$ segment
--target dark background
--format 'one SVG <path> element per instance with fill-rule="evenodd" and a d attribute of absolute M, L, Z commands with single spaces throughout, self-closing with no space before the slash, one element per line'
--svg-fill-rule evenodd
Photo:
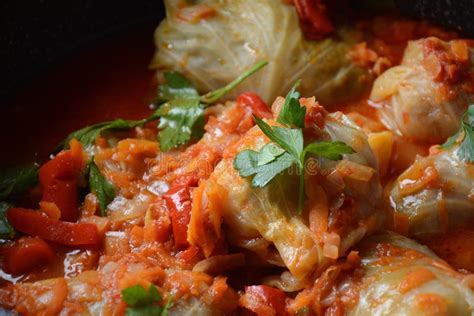
<path fill-rule="evenodd" d="M 22 84 L 52 64 L 60 61 L 94 40 L 124 31 L 142 24 L 153 24 L 157 25 L 164 15 L 164 8 L 162 0 L 149 1 L 145 0 L 122 1 L 100 0 L 0 0 L 0 99 L 8 98 Z"/>
<path fill-rule="evenodd" d="M 136 0 L 130 1 L 92 0 L 0 0 L 0 100 L 5 99 L 13 94 L 21 85 L 52 64 L 61 60 L 93 40 L 123 31 L 138 24 L 149 23 L 158 24 L 164 14 L 164 10 L 162 0 Z M 417 17 L 428 18 L 440 24 L 462 30 L 468 35 L 474 34 L 474 0 L 394 0 L 398 8 L 405 14 Z M 393 0 L 370 0 L 384 2 Z"/>

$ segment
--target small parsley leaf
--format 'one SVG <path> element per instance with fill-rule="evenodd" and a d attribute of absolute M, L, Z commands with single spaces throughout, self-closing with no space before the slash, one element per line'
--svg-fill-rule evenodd
<path fill-rule="evenodd" d="M 89 126 L 87 126 L 72 133 L 61 143 L 57 146 L 54 152 L 58 152 L 63 149 L 67 149 L 70 141 L 74 138 L 83 144 L 81 145 L 87 146 L 94 143 L 97 137 L 103 132 L 110 130 L 122 130 L 129 129 L 141 126 L 148 122 L 152 120 L 157 119 L 156 115 L 153 115 L 148 118 L 141 120 L 129 120 L 117 119 L 113 121 L 104 122 Z"/>
<path fill-rule="evenodd" d="M 290 127 L 295 126 L 299 128 L 304 128 L 304 125 L 306 113 L 306 108 L 299 103 L 300 93 L 296 89 L 300 82 L 301 81 L 297 81 L 286 96 L 285 101 L 279 114 L 277 121 Z"/>
<path fill-rule="evenodd" d="M 227 85 L 202 96 L 199 96 L 197 91 L 184 76 L 176 72 L 171 72 L 165 73 L 166 84 L 160 86 L 158 96 L 158 101 L 161 105 L 154 113 L 155 117 L 160 117 L 159 130 L 160 151 L 166 151 L 186 144 L 192 139 L 200 138 L 204 133 L 204 111 L 205 107 L 217 102 L 220 98 L 230 91 L 247 78 L 268 64 L 264 61 L 258 63 Z"/>
<path fill-rule="evenodd" d="M 0 171 L 0 200 L 4 200 L 18 195 L 24 192 L 29 188 L 35 186 L 38 182 L 38 167 L 35 163 L 31 165 L 26 167 L 18 168 L 11 168 Z"/>
<path fill-rule="evenodd" d="M 340 141 L 325 141 L 323 142 L 313 143 L 306 146 L 305 151 L 330 160 L 340 160 L 343 158 L 343 154 L 351 154 L 355 152 L 351 147 Z"/>
<path fill-rule="evenodd" d="M 175 99 L 168 102 L 163 105 L 157 110 L 157 114 L 161 117 L 159 125 L 160 132 L 159 136 L 160 148 L 163 151 L 167 151 L 175 147 L 186 144 L 192 139 L 197 139 L 201 137 L 204 132 L 204 110 L 198 99 L 194 98 L 195 99 Z"/>
<path fill-rule="evenodd" d="M 466 112 L 462 117 L 459 130 L 452 136 L 442 145 L 440 147 L 444 149 L 448 149 L 457 143 L 459 143 L 459 147 L 457 150 L 457 154 L 460 159 L 469 163 L 474 163 L 474 104 L 469 106 L 468 110 Z"/>
<path fill-rule="evenodd" d="M 254 115 L 254 119 L 259 127 L 264 133 L 268 137 L 286 151 L 292 155 L 295 159 L 299 160 L 300 155 L 303 150 L 303 134 L 301 129 L 282 128 L 282 127 L 268 125 L 265 121 L 255 116 Z"/>
<path fill-rule="evenodd" d="M 0 238 L 5 239 L 11 239 L 16 236 L 15 235 L 15 231 L 8 221 L 6 217 L 6 213 L 13 205 L 10 204 L 4 201 L 0 202 Z"/>
<path fill-rule="evenodd" d="M 168 310 L 171 308 L 172 304 L 171 300 L 168 301 L 162 309 L 158 304 L 161 300 L 161 297 L 155 285 L 151 284 L 147 292 L 141 285 L 134 286 L 124 289 L 122 292 L 122 299 L 128 306 L 125 313 L 128 316 L 165 316 L 168 314 Z"/>
<path fill-rule="evenodd" d="M 166 82 L 167 83 L 159 86 L 158 97 L 158 105 L 175 99 L 196 98 L 200 98 L 198 92 L 186 78 L 181 74 L 177 72 L 165 72 L 164 75 Z"/>
<path fill-rule="evenodd" d="M 99 202 L 100 211 L 102 216 L 106 216 L 106 212 L 107 206 L 115 197 L 116 191 L 115 186 L 106 179 L 102 174 L 95 163 L 92 160 L 89 165 L 89 186 L 91 191 L 96 195 Z"/>

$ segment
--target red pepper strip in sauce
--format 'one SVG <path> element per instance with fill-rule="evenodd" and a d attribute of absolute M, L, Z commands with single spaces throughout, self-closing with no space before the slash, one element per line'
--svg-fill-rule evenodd
<path fill-rule="evenodd" d="M 172 228 L 176 247 L 180 248 L 189 246 L 189 243 L 187 241 L 187 235 L 188 225 L 190 221 L 192 204 L 191 206 L 191 195 L 190 188 L 186 186 L 177 186 L 172 188 L 163 196 L 165 200 L 169 210 L 172 224 Z"/>
<path fill-rule="evenodd" d="M 11 274 L 16 275 L 28 272 L 42 264 L 48 263 L 54 261 L 55 255 L 53 248 L 47 243 L 40 238 L 28 237 L 22 237 L 13 243 L 15 244 L 6 247 L 4 255 L 4 265 L 5 271 Z"/>
<path fill-rule="evenodd" d="M 100 243 L 101 239 L 96 225 L 89 223 L 72 223 L 49 218 L 41 212 L 22 208 L 12 208 L 7 211 L 7 218 L 11 225 L 17 230 L 28 235 L 40 237 L 40 238 L 63 245 L 78 246 L 96 245 Z"/>
<path fill-rule="evenodd" d="M 304 34 L 308 39 L 313 40 L 318 40 L 322 38 L 326 35 L 334 31 L 334 27 L 330 20 L 327 16 L 326 7 L 322 2 L 322 0 L 294 0 L 294 4 L 295 4 L 300 21 L 300 24 Z"/>
<path fill-rule="evenodd" d="M 51 202 L 55 203 L 61 212 L 61 220 L 73 222 L 76 221 L 79 215 L 78 206 L 79 201 L 78 190 L 78 180 L 83 168 L 82 146 L 79 142 L 73 140 L 71 143 L 71 149 L 61 152 L 53 159 L 44 164 L 39 171 L 39 180 L 43 189 L 43 194 L 42 201 Z"/>
<path fill-rule="evenodd" d="M 245 294 L 240 298 L 239 303 L 242 306 L 250 310 L 259 316 L 273 315 L 278 316 L 289 315 L 286 309 L 286 295 L 282 290 L 268 286 L 264 285 L 256 285 L 254 286 L 249 286 L 245 287 Z"/>
<path fill-rule="evenodd" d="M 236 100 L 238 104 L 244 107 L 249 107 L 254 115 L 260 118 L 272 118 L 273 116 L 270 109 L 266 103 L 256 94 L 251 92 L 247 92 L 239 95 Z"/>

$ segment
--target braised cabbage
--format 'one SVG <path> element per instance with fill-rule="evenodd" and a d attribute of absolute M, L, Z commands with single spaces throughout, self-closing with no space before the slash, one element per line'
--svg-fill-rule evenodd
<path fill-rule="evenodd" d="M 347 276 L 342 276 L 333 287 L 340 297 L 347 295 L 355 301 L 355 305 L 347 304 L 345 308 L 346 315 L 471 315 L 474 307 L 474 294 L 470 286 L 473 275 L 460 274 L 435 255 L 427 248 L 409 239 L 393 233 L 386 233 L 365 239 L 358 247 L 362 261 L 360 266 Z M 329 305 L 333 304 L 333 299 L 329 297 L 321 303 Z"/>
<path fill-rule="evenodd" d="M 439 233 L 443 233 L 450 229 L 466 227 L 474 221 L 474 199 L 472 198 L 474 185 L 474 166 L 470 163 L 461 161 L 456 153 L 460 145 L 455 145 L 451 148 L 418 160 L 397 179 L 390 196 L 395 215 L 395 225 L 397 220 L 408 221 L 409 234 L 417 236 Z"/>
<path fill-rule="evenodd" d="M 345 40 L 333 38 L 315 42 L 305 40 L 299 26 L 298 17 L 294 6 L 286 4 L 279 0 L 205 0 L 184 8 L 181 0 L 165 0 L 167 15 L 155 32 L 156 51 L 151 67 L 157 69 L 159 77 L 163 71 L 172 70 L 181 72 L 202 92 L 213 90 L 228 83 L 257 62 L 263 60 L 269 61 L 269 65 L 237 87 L 231 94 L 225 96 L 230 99 L 245 91 L 257 92 L 267 103 L 273 101 L 277 96 L 286 94 L 296 80 L 303 79 L 299 90 L 305 95 L 315 95 L 320 102 L 326 106 L 357 97 L 364 93 L 371 82 L 371 78 L 367 71 L 351 62 L 346 55 L 352 43 L 344 35 Z M 207 12 L 205 17 L 192 19 L 188 16 L 194 11 L 194 17 Z"/>
<path fill-rule="evenodd" d="M 408 42 L 401 65 L 390 68 L 375 80 L 370 97 L 371 101 L 384 103 L 380 111 L 382 121 L 391 129 L 416 140 L 432 143 L 442 143 L 458 129 L 460 119 L 467 107 L 474 99 L 474 95 L 470 88 L 466 89 L 470 80 L 469 76 L 450 82 L 438 80 L 445 61 L 440 57 L 453 50 L 452 46 L 461 41 L 444 42 L 435 38 L 428 38 Z M 466 59 L 456 71 L 462 70 L 468 73 L 474 69 L 474 50 L 466 47 Z M 425 47 L 435 46 L 431 52 Z"/>
<path fill-rule="evenodd" d="M 381 198 L 381 189 L 375 159 L 367 141 L 367 135 L 358 128 L 344 115 L 339 113 L 326 116 L 324 129 L 319 130 L 319 139 L 343 141 L 354 149 L 356 153 L 346 156 L 343 160 L 335 162 L 320 158 L 314 165 L 307 165 L 306 172 L 308 176 L 318 174 L 320 178 L 306 185 L 310 188 L 321 187 L 321 195 L 312 195 L 307 199 L 317 201 L 326 195 L 324 203 L 328 204 L 330 218 L 327 230 L 319 236 L 312 230 L 308 221 L 308 214 L 297 215 L 298 187 L 298 176 L 289 172 L 284 173 L 274 179 L 264 188 L 254 188 L 250 185 L 251 179 L 240 177 L 233 165 L 234 155 L 230 154 L 217 165 L 208 182 L 219 187 L 219 211 L 223 218 L 226 238 L 230 243 L 249 250 L 269 263 L 286 267 L 296 279 L 303 280 L 315 273 L 319 272 L 345 252 L 365 235 L 378 227 L 382 219 L 382 214 L 376 210 Z M 247 148 L 257 150 L 264 146 L 269 140 L 255 127 L 246 133 L 235 153 Z M 337 249 L 335 255 L 329 255 L 325 246 L 333 244 Z M 217 199 L 206 192 L 202 200 L 211 201 Z M 350 206 L 344 204 L 350 200 Z"/>

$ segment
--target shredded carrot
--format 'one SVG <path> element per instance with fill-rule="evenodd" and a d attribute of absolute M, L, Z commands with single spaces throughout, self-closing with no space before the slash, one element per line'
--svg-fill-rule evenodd
<path fill-rule="evenodd" d="M 309 222 L 310 230 L 314 233 L 317 238 L 321 238 L 322 234 L 327 231 L 328 227 L 328 217 L 329 209 L 328 202 L 326 194 L 324 190 L 320 185 L 314 184 L 309 184 L 305 186 L 306 194 L 308 198 L 309 216 Z"/>
<path fill-rule="evenodd" d="M 448 307 L 447 303 L 445 299 L 439 295 L 434 293 L 420 293 L 415 298 L 415 305 L 424 313 L 429 315 L 433 315 L 446 314 Z"/>
<path fill-rule="evenodd" d="M 207 5 L 203 4 L 194 5 L 185 7 L 180 9 L 177 14 L 177 18 L 184 21 L 191 23 L 198 23 L 200 20 L 209 18 L 215 16 L 217 10 Z"/>
<path fill-rule="evenodd" d="M 432 280 L 435 279 L 434 273 L 430 270 L 426 268 L 419 268 L 413 271 L 412 271 L 406 275 L 399 285 L 398 289 L 401 294 L 404 294 L 411 291 L 411 290 L 415 289 Z"/>
<path fill-rule="evenodd" d="M 399 177 L 399 188 L 401 196 L 406 196 L 420 191 L 427 187 L 431 187 L 437 184 L 439 178 L 437 170 L 430 161 L 425 160 L 420 162 L 416 163 Z"/>

